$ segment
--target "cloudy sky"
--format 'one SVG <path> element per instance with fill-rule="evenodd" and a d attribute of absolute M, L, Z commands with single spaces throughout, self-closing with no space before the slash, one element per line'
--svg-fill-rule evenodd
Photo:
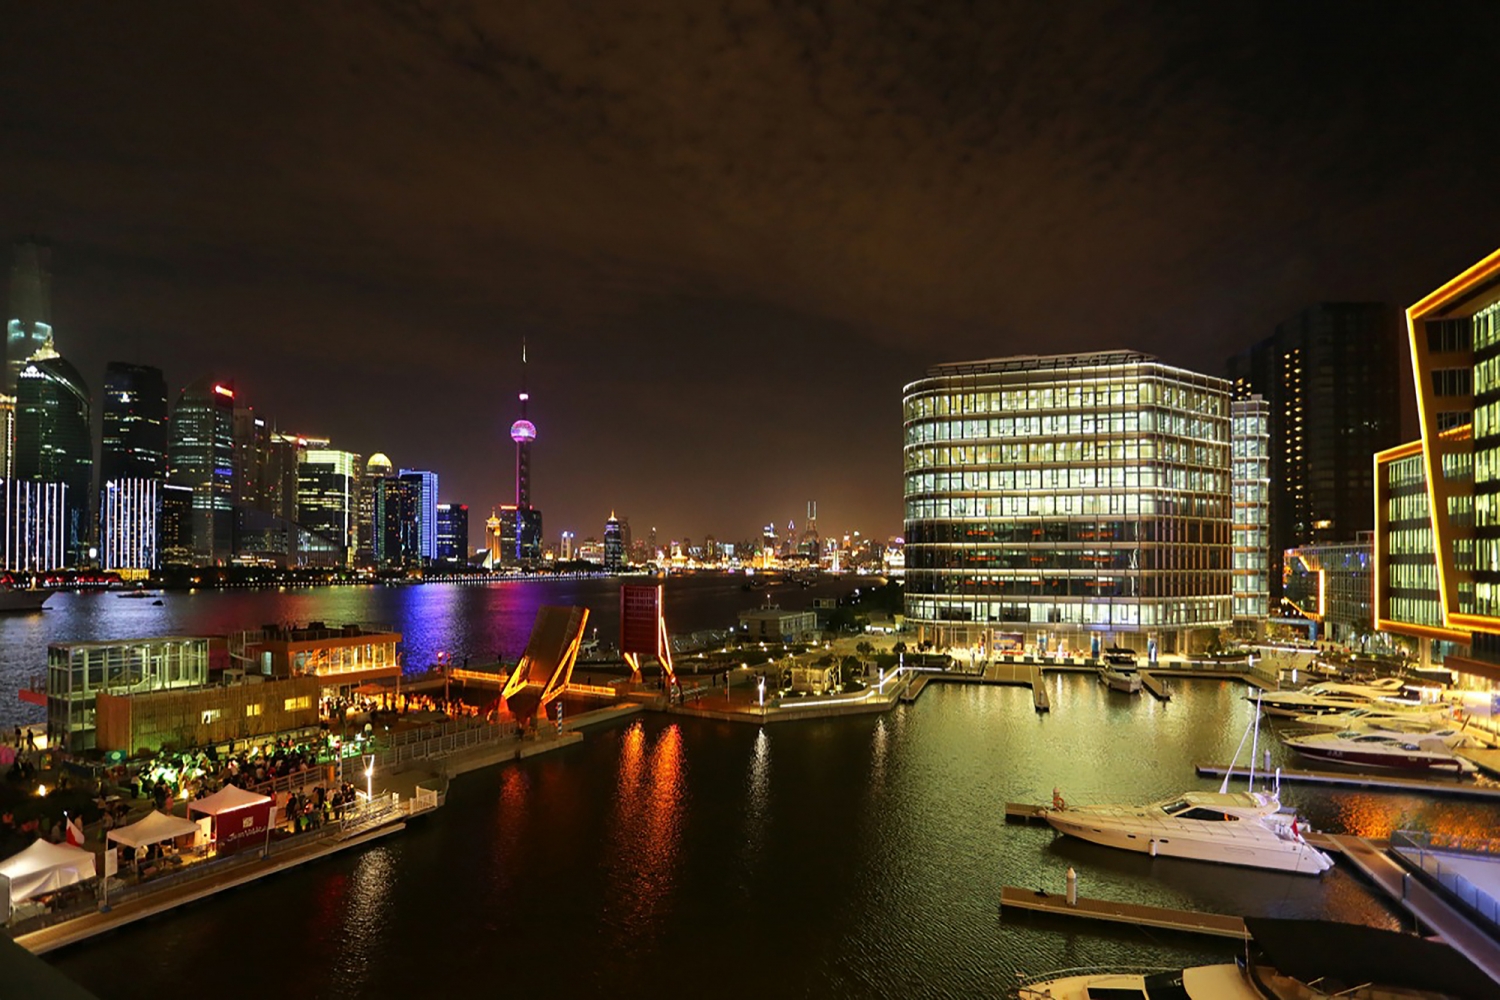
<path fill-rule="evenodd" d="M 0 3 L 0 235 L 42 233 L 53 241 L 56 344 L 98 389 L 108 359 L 160 365 L 175 388 L 205 371 L 222 375 L 283 429 L 330 436 L 337 446 L 440 472 L 444 496 L 484 513 L 513 490 L 509 440 L 524 337 L 538 434 L 532 480 L 548 533 L 598 534 L 611 508 L 667 536 L 744 538 L 818 500 L 823 530 L 900 531 L 900 388 L 935 362 L 1010 354 L 1131 346 L 1207 372 L 1316 299 L 1383 299 L 1403 306 L 1500 244 L 1494 4 L 1205 4 L 717 0 L 245 4 Z"/>

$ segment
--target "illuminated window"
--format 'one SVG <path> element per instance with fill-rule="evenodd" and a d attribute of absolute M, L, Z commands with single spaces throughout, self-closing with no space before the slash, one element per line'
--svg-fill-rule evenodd
<path fill-rule="evenodd" d="M 255 717 L 261 715 L 263 706 L 259 703 L 246 705 L 245 710 L 246 717 Z"/>
<path fill-rule="evenodd" d="M 311 700 L 310 696 L 301 696 L 299 697 L 284 699 L 284 711 L 292 711 L 308 709 L 311 705 Z"/>

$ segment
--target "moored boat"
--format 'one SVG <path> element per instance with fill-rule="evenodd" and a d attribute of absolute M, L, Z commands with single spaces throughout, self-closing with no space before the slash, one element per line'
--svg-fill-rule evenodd
<path fill-rule="evenodd" d="M 1043 810 L 1043 818 L 1057 831 L 1097 844 L 1140 853 L 1317 875 L 1333 866 L 1329 857 L 1306 842 L 1294 813 L 1283 811 L 1276 793 L 1269 792 L 1188 792 L 1178 797 L 1141 806 L 1119 805 L 1069 806 L 1056 794 L 1051 808 Z"/>
<path fill-rule="evenodd" d="M 1291 721 L 1298 726 L 1327 731 L 1367 728 L 1416 733 L 1427 732 L 1447 727 L 1455 720 L 1452 706 L 1405 706 L 1378 701 L 1338 713 L 1330 714 L 1313 713 L 1295 717 Z"/>
<path fill-rule="evenodd" d="M 1308 714 L 1333 714 L 1349 710 L 1379 699 L 1399 694 L 1405 684 L 1400 678 L 1383 678 L 1367 683 L 1321 682 L 1296 691 L 1258 693 L 1253 697 L 1247 696 L 1247 700 L 1259 700 L 1264 714 L 1290 718 Z"/>
<path fill-rule="evenodd" d="M 1383 1000 L 1471 1000 L 1494 996 L 1495 986 L 1489 976 L 1466 957 L 1444 943 L 1394 931 L 1329 921 L 1244 917 L 1249 936 L 1244 953 L 1235 963 L 1152 970 L 1066 970 L 1026 979 L 1011 991 L 1016 1000 L 1102 1000 L 1106 998 L 1145 1000 Z"/>
<path fill-rule="evenodd" d="M 1368 730 L 1354 729 L 1331 733 L 1318 733 L 1284 738 L 1284 743 L 1298 753 L 1311 759 L 1358 766 L 1415 771 L 1447 770 L 1460 774 L 1473 773 L 1477 768 L 1473 763 L 1454 752 L 1471 742 L 1459 729 L 1448 728 L 1427 733 L 1417 734 L 1374 729 Z"/>
<path fill-rule="evenodd" d="M 1098 668 L 1099 679 L 1113 690 L 1131 694 L 1139 693 L 1142 688 L 1142 681 L 1138 671 L 1136 654 L 1131 649 L 1111 648 L 1105 651 L 1103 665 Z"/>
<path fill-rule="evenodd" d="M 39 588 L 22 588 L 0 585 L 0 613 L 40 611 L 55 591 Z"/>

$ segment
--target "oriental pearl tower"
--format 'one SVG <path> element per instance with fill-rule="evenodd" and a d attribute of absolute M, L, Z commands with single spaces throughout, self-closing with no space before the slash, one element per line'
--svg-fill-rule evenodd
<path fill-rule="evenodd" d="M 542 526 L 541 512 L 531 506 L 530 483 L 530 458 L 531 446 L 537 435 L 536 427 L 527 417 L 529 395 L 526 385 L 527 352 L 523 339 L 521 389 L 519 393 L 520 417 L 511 425 L 510 436 L 515 445 L 515 509 L 514 563 L 524 565 L 540 562 L 541 552 Z"/>

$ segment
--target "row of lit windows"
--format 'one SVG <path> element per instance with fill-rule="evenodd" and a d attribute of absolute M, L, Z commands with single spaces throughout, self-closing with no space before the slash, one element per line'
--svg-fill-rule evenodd
<path fill-rule="evenodd" d="M 1387 517 L 1392 522 L 1415 521 L 1427 521 L 1429 517 L 1429 507 L 1427 495 L 1424 493 L 1390 496 L 1387 501 Z"/>
<path fill-rule="evenodd" d="M 941 441 L 1043 437 L 1051 438 L 1149 433 L 1173 434 L 1200 442 L 1227 442 L 1227 431 L 1222 422 L 1153 411 L 1128 413 L 1068 415 L 951 420 L 925 420 L 909 423 L 905 437 L 907 445 Z M 1204 458 L 1200 462 L 1208 462 L 1214 459 Z"/>
<path fill-rule="evenodd" d="M 1436 594 L 1438 589 L 1437 573 L 1435 563 L 1427 562 L 1390 562 L 1387 567 L 1388 588 L 1394 589 L 1427 591 Z"/>
<path fill-rule="evenodd" d="M 1137 627 L 1227 624 L 1231 610 L 1230 597 L 1225 596 L 1181 601 L 1137 601 L 1085 602 L 1073 601 L 1015 604 L 929 598 L 910 599 L 907 604 L 907 618 L 932 622 L 948 621 L 1039 624 L 1106 625 Z"/>
<path fill-rule="evenodd" d="M 1174 546 L 1167 548 L 1062 549 L 1042 547 L 1007 548 L 991 547 L 945 547 L 908 544 L 905 550 L 906 568 L 909 574 L 919 570 L 972 570 L 1063 571 L 1068 570 L 1149 572 L 1182 568 L 1190 554 L 1197 554 L 1192 561 L 1195 568 L 1217 569 L 1222 565 L 1222 549 L 1218 546 Z"/>
<path fill-rule="evenodd" d="M 1131 465 L 1127 466 L 1094 466 L 975 470 L 960 472 L 912 472 L 905 476 L 905 494 L 1025 490 L 1114 489 L 1160 488 L 1191 489 L 1216 492 L 1223 480 L 1219 474 Z"/>
<path fill-rule="evenodd" d="M 1234 568 L 1260 568 L 1266 566 L 1265 532 L 1233 531 L 1232 545 L 1236 550 L 1234 557 Z"/>
<path fill-rule="evenodd" d="M 1191 517 L 1228 518 L 1227 505 L 1221 496 L 1190 496 L 1126 493 L 1096 494 L 1018 495 L 994 497 L 932 497 L 906 500 L 905 517 L 907 521 L 940 518 L 997 517 L 1001 518 L 1069 516 L 1168 515 L 1178 514 Z"/>
<path fill-rule="evenodd" d="M 1111 575 L 1089 572 L 1081 574 L 989 571 L 951 571 L 913 570 L 908 563 L 904 590 L 907 595 L 939 595 L 1013 597 L 1100 597 L 1104 596 L 1156 598 L 1210 596 L 1230 593 L 1232 588 L 1231 574 L 1223 568 L 1200 568 L 1190 571 Z"/>
<path fill-rule="evenodd" d="M 1269 614 L 1269 600 L 1267 592 L 1251 593 L 1244 593 L 1236 592 L 1233 597 L 1233 618 L 1238 619 L 1266 619 Z"/>
<path fill-rule="evenodd" d="M 1474 350 L 1478 351 L 1500 344 L 1500 302 L 1482 309 L 1472 317 L 1472 335 Z"/>
<path fill-rule="evenodd" d="M 1432 627 L 1444 627 L 1440 601 L 1434 599 L 1397 596 L 1391 595 L 1388 612 L 1390 620 L 1400 623 Z"/>
<path fill-rule="evenodd" d="M 1052 463 L 1163 461 L 1177 461 L 1181 455 L 1185 459 L 1189 445 L 1179 447 L 1176 442 L 1148 439 L 1052 441 L 959 446 L 908 446 L 903 450 L 906 470 L 957 465 L 1010 465 Z M 1210 455 L 1213 461 L 1204 464 L 1220 468 L 1228 467 L 1217 455 Z M 1207 449 L 1215 453 L 1220 449 Z"/>
<path fill-rule="evenodd" d="M 1421 454 L 1415 454 L 1388 463 L 1386 475 L 1388 487 L 1394 490 L 1401 487 L 1421 487 L 1425 489 L 1425 468 Z"/>
<path fill-rule="evenodd" d="M 1434 551 L 1433 536 L 1429 522 L 1422 526 L 1396 529 L 1388 533 L 1389 554 L 1393 556 L 1404 555 L 1425 555 L 1430 557 Z"/>
<path fill-rule="evenodd" d="M 905 407 L 905 419 L 909 421 L 931 416 L 954 416 L 1034 410 L 1147 407 L 1156 405 L 1219 416 L 1224 416 L 1224 396 L 1218 393 L 1151 381 L 1099 384 L 1088 383 L 947 394 L 927 392 L 908 398 Z"/>

